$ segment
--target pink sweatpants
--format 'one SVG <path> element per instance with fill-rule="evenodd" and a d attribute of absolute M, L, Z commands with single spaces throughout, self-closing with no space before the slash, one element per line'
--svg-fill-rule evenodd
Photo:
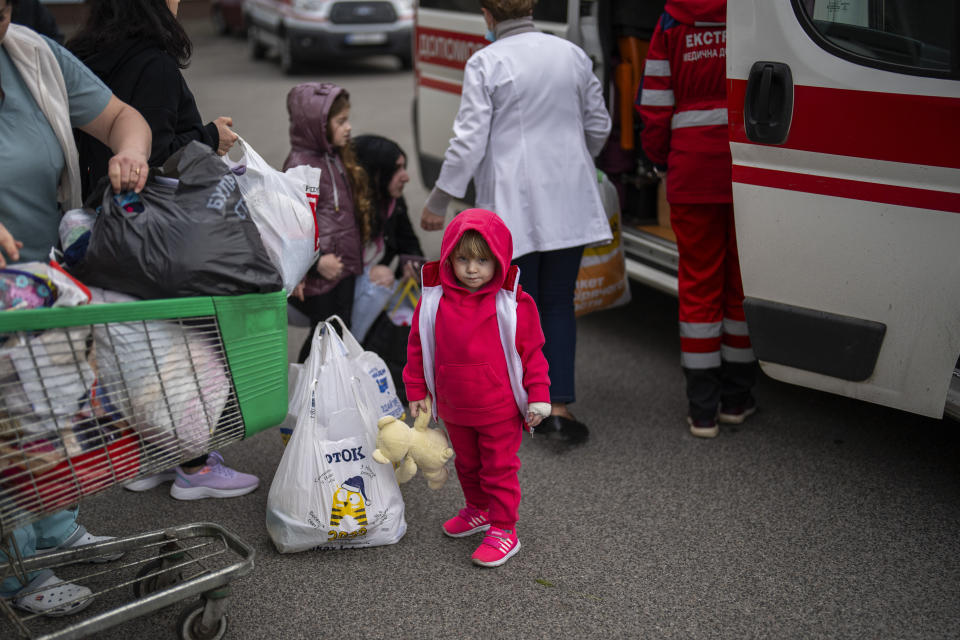
<path fill-rule="evenodd" d="M 516 418 L 488 425 L 466 426 L 444 422 L 455 453 L 455 466 L 467 505 L 483 510 L 489 510 L 489 518 L 493 526 L 513 530 L 518 520 L 518 511 L 521 495 L 518 474 L 521 465 L 518 454 L 524 431 L 519 413 Z"/>

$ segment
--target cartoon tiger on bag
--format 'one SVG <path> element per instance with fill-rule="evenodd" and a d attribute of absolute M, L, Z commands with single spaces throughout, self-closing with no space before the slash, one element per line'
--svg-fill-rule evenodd
<path fill-rule="evenodd" d="M 364 481 L 361 476 L 355 476 L 346 480 L 335 491 L 333 496 L 330 520 L 330 526 L 339 526 L 343 517 L 349 516 L 356 520 L 357 524 L 363 526 L 367 526 L 366 506 L 370 504 L 365 493 Z"/>

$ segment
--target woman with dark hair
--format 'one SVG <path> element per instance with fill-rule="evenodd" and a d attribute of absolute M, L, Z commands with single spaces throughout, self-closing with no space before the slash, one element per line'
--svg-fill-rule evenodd
<path fill-rule="evenodd" d="M 152 129 L 153 139 L 149 166 L 160 166 L 177 150 L 192 140 L 203 142 L 223 156 L 238 138 L 230 129 L 233 119 L 223 116 L 203 126 L 194 98 L 179 70 L 187 66 L 193 49 L 189 38 L 177 19 L 179 0 L 90 0 L 88 19 L 80 32 L 67 43 L 68 48 L 111 88 L 116 95 L 139 111 Z M 180 500 L 238 497 L 253 491 L 260 485 L 257 476 L 238 472 L 226 466 L 218 452 L 214 451 L 171 470 L 135 480 L 125 485 L 128 490 L 144 491 L 171 480 L 170 496 Z M 83 132 L 76 132 L 84 200 L 91 195 L 106 172 L 107 148 Z"/>
<path fill-rule="evenodd" d="M 397 278 L 403 275 L 416 276 L 416 267 L 423 261 L 422 248 L 410 222 L 403 193 L 404 186 L 410 179 L 406 169 L 406 154 L 396 142 L 378 135 L 363 135 L 354 139 L 354 148 L 358 163 L 367 173 L 374 212 L 371 218 L 370 240 L 364 252 L 364 266 L 371 265 L 371 280 L 389 287 L 393 282 L 393 274 L 386 266 L 399 256 L 396 272 Z M 376 271 L 372 269 L 377 266 L 385 267 Z"/>
<path fill-rule="evenodd" d="M 373 209 L 370 238 L 364 248 L 364 274 L 357 276 L 392 291 L 396 277 L 418 278 L 420 265 L 424 262 L 423 251 L 409 219 L 403 189 L 410 179 L 406 169 L 406 155 L 395 142 L 379 135 L 363 135 L 353 139 L 357 161 L 367 174 Z M 378 354 L 384 361 L 393 376 L 399 399 L 405 403 L 406 398 L 402 383 L 402 370 L 406 363 L 406 348 L 409 326 L 397 326 L 379 309 L 360 303 L 365 290 L 362 279 L 357 281 L 352 330 L 368 349 Z M 396 258 L 397 262 L 395 269 L 389 268 Z M 375 298 L 379 308 L 381 298 Z"/>
<path fill-rule="evenodd" d="M 152 128 L 153 142 L 149 165 L 158 166 L 177 150 L 192 140 L 203 142 L 221 155 L 225 154 L 238 138 L 231 130 L 232 118 L 222 116 L 204 126 L 194 99 L 180 71 L 188 66 L 192 51 L 190 39 L 176 18 L 180 0 L 90 0 L 88 19 L 78 34 L 68 41 L 67 47 L 113 90 L 118 97 L 138 110 Z M 84 200 L 89 196 L 105 173 L 109 150 L 85 134 L 77 133 Z"/>

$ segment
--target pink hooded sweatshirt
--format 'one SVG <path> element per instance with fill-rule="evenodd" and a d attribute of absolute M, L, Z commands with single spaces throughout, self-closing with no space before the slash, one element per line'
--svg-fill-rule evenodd
<path fill-rule="evenodd" d="M 443 236 L 440 260 L 425 264 L 422 270 L 425 293 L 415 311 L 408 343 L 408 359 L 403 375 L 408 400 L 415 401 L 427 397 L 429 387 L 424 371 L 424 349 L 421 340 L 431 338 L 421 335 L 420 315 L 428 287 L 440 285 L 442 292 L 435 316 L 432 354 L 433 360 L 436 413 L 440 418 L 455 424 L 477 426 L 505 421 L 517 416 L 522 421 L 528 408 L 518 406 L 517 393 L 513 391 L 497 313 L 497 294 L 502 288 L 511 293 L 516 290 L 516 321 L 515 352 L 509 356 L 521 365 L 522 377 L 519 381 L 526 393 L 528 402 L 550 403 L 548 365 L 542 351 L 544 340 L 537 309 L 532 298 L 520 290 L 517 267 L 510 265 L 513 244 L 509 229 L 495 213 L 479 209 L 463 211 L 450 222 Z M 494 276 L 484 287 L 472 293 L 457 281 L 450 260 L 453 251 L 464 232 L 475 228 L 486 240 L 497 262 Z"/>
<path fill-rule="evenodd" d="M 290 121 L 290 134 L 291 150 L 283 165 L 283 170 L 297 166 L 308 165 L 322 169 L 316 215 L 320 255 L 333 253 L 341 257 L 345 267 L 341 278 L 351 274 L 359 274 L 363 272 L 361 238 L 355 217 L 352 191 L 338 152 L 329 143 L 326 131 L 330 108 L 337 96 L 348 93 L 336 84 L 311 82 L 298 85 L 288 92 L 287 105 Z M 305 296 L 321 295 L 331 290 L 340 281 L 323 278 L 312 268 L 307 275 Z"/>

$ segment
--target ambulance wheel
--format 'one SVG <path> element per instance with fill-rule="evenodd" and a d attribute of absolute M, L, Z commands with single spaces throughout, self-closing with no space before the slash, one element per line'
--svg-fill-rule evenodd
<path fill-rule="evenodd" d="M 183 640 L 220 640 L 225 637 L 228 627 L 228 619 L 225 614 L 220 617 L 210 629 L 203 627 L 202 618 L 206 603 L 206 599 L 201 599 L 182 611 L 176 626 L 179 637 Z"/>

